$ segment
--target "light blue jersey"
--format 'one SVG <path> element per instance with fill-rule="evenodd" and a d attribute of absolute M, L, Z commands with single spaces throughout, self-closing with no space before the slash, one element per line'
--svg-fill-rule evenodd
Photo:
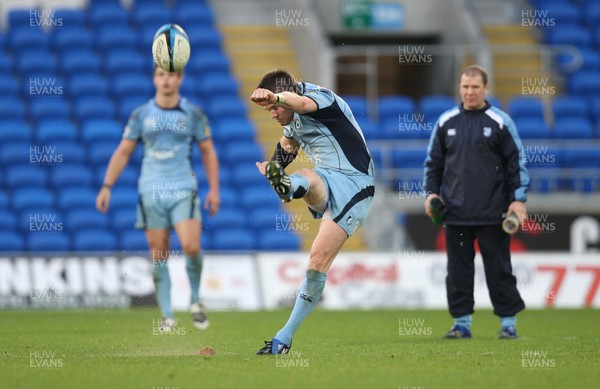
<path fill-rule="evenodd" d="M 142 194 L 150 194 L 159 191 L 195 191 L 197 187 L 197 180 L 193 173 L 191 165 L 191 148 L 193 144 L 210 138 L 211 134 L 207 119 L 202 110 L 182 97 L 177 107 L 172 109 L 164 109 L 159 107 L 153 99 L 133 111 L 124 132 L 123 138 L 143 142 L 144 151 L 140 176 L 138 182 L 138 191 Z"/>
<path fill-rule="evenodd" d="M 284 136 L 297 141 L 308 158 L 314 163 L 316 168 L 332 169 L 347 175 L 365 175 L 373 176 L 373 164 L 363 134 L 348 105 L 338 96 L 331 91 L 314 84 L 306 83 L 299 83 L 302 87 L 302 95 L 313 99 L 318 107 L 317 111 L 305 114 L 295 113 L 292 121 L 284 127 Z"/>

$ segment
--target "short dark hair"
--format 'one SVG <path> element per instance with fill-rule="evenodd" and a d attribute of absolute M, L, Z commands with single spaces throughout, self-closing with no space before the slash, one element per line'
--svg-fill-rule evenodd
<path fill-rule="evenodd" d="M 278 93 L 286 91 L 295 93 L 300 95 L 300 89 L 297 80 L 288 72 L 284 70 L 280 69 L 276 69 L 269 72 L 264 75 L 259 84 L 257 88 L 267 89 L 274 93 Z"/>
<path fill-rule="evenodd" d="M 159 67 L 155 62 L 153 68 L 152 73 L 153 77 L 156 71 Z M 175 72 L 169 72 L 171 73 L 175 73 L 181 76 L 182 74 L 183 76 L 183 69 L 180 70 Z"/>
<path fill-rule="evenodd" d="M 487 73 L 484 68 L 478 65 L 471 65 L 466 67 L 461 71 L 460 76 L 461 78 L 463 75 L 472 76 L 477 75 L 481 75 L 482 80 L 484 85 L 487 85 L 488 81 L 488 78 Z"/>

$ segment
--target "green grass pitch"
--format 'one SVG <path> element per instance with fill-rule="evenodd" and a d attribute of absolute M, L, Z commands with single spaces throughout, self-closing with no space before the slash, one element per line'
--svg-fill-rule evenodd
<path fill-rule="evenodd" d="M 294 388 L 593 388 L 600 382 L 600 310 L 527 310 L 518 316 L 519 340 L 497 340 L 498 320 L 490 311 L 477 311 L 474 316 L 473 340 L 444 340 L 440 337 L 452 325 L 448 312 L 413 310 L 341 311 L 314 310 L 295 336 L 292 352 L 286 356 L 256 356 L 255 352 L 287 319 L 290 310 L 263 312 L 210 312 L 211 327 L 206 331 L 194 330 L 188 313 L 178 313 L 178 330 L 170 335 L 156 335 L 157 308 L 139 308 L 128 310 L 32 311 L 0 311 L 0 331 L 1 353 L 0 388 L 9 388 Z M 215 350 L 215 355 L 204 355 L 200 352 L 208 347 Z"/>

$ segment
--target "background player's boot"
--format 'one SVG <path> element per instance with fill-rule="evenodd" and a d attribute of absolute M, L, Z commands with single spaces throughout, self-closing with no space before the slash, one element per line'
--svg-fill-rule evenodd
<path fill-rule="evenodd" d="M 192 314 L 192 320 L 194 327 L 200 330 L 204 330 L 208 328 L 210 323 L 205 312 L 205 309 L 203 305 L 199 303 L 191 304 L 190 310 Z"/>
<path fill-rule="evenodd" d="M 267 355 L 282 354 L 286 354 L 290 351 L 291 347 L 291 342 L 289 346 L 282 343 L 274 337 L 271 341 L 265 341 L 265 346 L 258 350 L 256 354 L 259 355 Z"/>
<path fill-rule="evenodd" d="M 518 338 L 516 328 L 512 326 L 508 327 L 504 327 L 500 330 L 499 335 L 499 339 L 514 339 Z"/>
<path fill-rule="evenodd" d="M 446 333 L 443 338 L 448 339 L 469 339 L 472 337 L 471 332 L 469 329 L 463 326 L 458 325 L 454 325 L 451 329 L 451 330 Z"/>
<path fill-rule="evenodd" d="M 271 161 L 267 163 L 265 171 L 265 175 L 267 179 L 270 184 L 274 189 L 278 195 L 282 202 L 290 202 L 293 196 L 291 185 L 290 177 L 285 173 L 283 168 L 277 161 Z"/>

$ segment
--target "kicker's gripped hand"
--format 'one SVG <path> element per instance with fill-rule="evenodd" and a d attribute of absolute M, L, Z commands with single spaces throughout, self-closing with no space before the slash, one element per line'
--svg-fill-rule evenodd
<path fill-rule="evenodd" d="M 270 105 L 275 103 L 277 98 L 274 93 L 267 89 L 259 88 L 252 93 L 250 98 L 254 103 L 260 106 L 265 106 Z"/>

